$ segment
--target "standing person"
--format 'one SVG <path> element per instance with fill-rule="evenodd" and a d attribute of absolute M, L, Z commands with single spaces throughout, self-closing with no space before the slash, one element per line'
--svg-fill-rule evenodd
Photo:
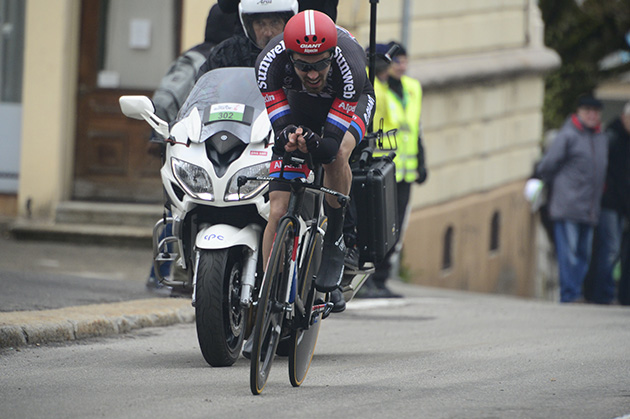
<path fill-rule="evenodd" d="M 606 131 L 609 146 L 608 159 L 608 166 L 606 176 L 606 185 L 601 202 L 602 206 L 598 225 L 595 230 L 595 244 L 593 252 L 593 279 L 589 301 L 600 304 L 611 304 L 615 297 L 615 287 L 613 272 L 615 265 L 619 259 L 624 220 L 630 220 L 630 101 L 624 107 L 621 115 L 610 124 Z"/>
<path fill-rule="evenodd" d="M 405 75 L 408 61 L 406 51 L 402 45 L 398 44 L 398 50 L 392 58 L 392 62 L 385 74 L 376 72 L 375 89 L 377 103 L 375 117 L 375 121 L 383 120 L 383 130 L 386 131 L 397 128 L 395 157 L 398 206 L 397 222 L 400 227 L 400 237 L 384 260 L 376 267 L 376 271 L 368 280 L 364 286 L 361 296 L 365 298 L 392 298 L 401 296 L 394 293 L 386 286 L 386 282 L 392 273 L 392 261 L 400 252 L 405 226 L 405 220 L 409 212 L 409 201 L 411 193 L 411 188 L 414 183 L 421 184 L 427 179 L 427 171 L 425 166 L 424 149 L 422 142 L 421 121 L 422 89 L 419 81 Z M 377 61 L 379 52 L 383 55 L 396 43 L 392 42 L 387 45 L 377 45 Z M 388 150 L 383 152 L 374 154 L 386 154 Z"/>
<path fill-rule="evenodd" d="M 602 103 L 591 95 L 579 97 L 576 113 L 568 118 L 537 167 L 538 174 L 545 182 L 550 183 L 552 192 L 549 198 L 549 215 L 554 224 L 554 233 L 559 269 L 560 291 L 560 301 L 565 303 L 582 301 L 582 289 L 584 278 L 588 270 L 592 248 L 593 231 L 598 222 L 599 218 L 607 164 L 607 136 L 600 130 Z"/>
<path fill-rule="evenodd" d="M 307 153 L 322 164 L 325 172 L 324 186 L 345 194 L 350 192 L 352 174 L 348 161 L 352 151 L 362 139 L 370 122 L 374 105 L 374 91 L 366 72 L 366 59 L 363 49 L 347 31 L 337 27 L 327 15 L 318 11 L 308 10 L 297 14 L 287 23 L 283 35 L 275 38 L 259 55 L 256 66 L 258 84 L 265 101 L 276 137 L 274 147 L 274 160 L 280 159 L 285 151 Z M 342 234 L 344 211 L 334 197 L 326 196 L 325 211 L 328 218 L 328 225 L 324 238 L 322 261 L 314 284 L 320 292 L 331 292 L 331 299 L 335 305 L 333 311 L 344 311 L 345 303 L 339 286 L 343 273 L 346 248 Z M 270 213 L 263 240 L 263 260 L 267 261 L 279 219 L 286 213 L 290 192 L 285 186 L 274 182 L 270 187 Z"/>

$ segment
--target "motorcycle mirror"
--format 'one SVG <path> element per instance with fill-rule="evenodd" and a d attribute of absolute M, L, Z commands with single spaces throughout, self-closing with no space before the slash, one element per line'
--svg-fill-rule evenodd
<path fill-rule="evenodd" d="M 119 97 L 119 104 L 124 115 L 130 118 L 140 120 L 145 120 L 163 139 L 167 139 L 169 137 L 168 124 L 164 121 L 155 115 L 155 108 L 153 102 L 146 96 L 127 95 Z"/>
<path fill-rule="evenodd" d="M 200 143 L 201 125 L 201 118 L 198 111 L 197 107 L 194 107 L 190 115 L 186 118 L 187 122 L 186 126 L 187 130 L 188 138 L 193 142 Z"/>
<path fill-rule="evenodd" d="M 188 143 L 188 135 L 187 130 L 185 126 L 185 121 L 187 120 L 182 120 L 177 123 L 172 127 L 171 131 L 171 135 L 177 143 L 186 144 Z"/>

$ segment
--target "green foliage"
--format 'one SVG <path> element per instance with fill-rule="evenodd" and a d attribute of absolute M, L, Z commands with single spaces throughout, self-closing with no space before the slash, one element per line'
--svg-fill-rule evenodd
<path fill-rule="evenodd" d="M 559 127 L 567 116 L 575 110 L 576 99 L 580 94 L 590 92 L 604 79 L 627 68 L 621 68 L 611 71 L 603 71 L 598 68 L 598 62 L 612 52 L 630 49 L 624 37 L 630 29 L 630 0 L 584 0 L 580 6 L 575 0 L 539 0 L 539 5 L 545 25 L 545 44 L 559 53 L 562 60 L 561 67 L 549 73 L 545 79 L 544 128 L 549 129 Z"/>

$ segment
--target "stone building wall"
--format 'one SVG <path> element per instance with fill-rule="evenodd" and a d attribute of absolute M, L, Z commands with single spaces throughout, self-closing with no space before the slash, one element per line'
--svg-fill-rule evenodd
<path fill-rule="evenodd" d="M 527 0 L 478 0 L 465 2 L 453 0 L 411 0 L 408 50 L 410 61 L 408 74 L 420 80 L 424 91 L 422 121 L 429 178 L 425 184 L 413 188 L 410 217 L 404 240 L 403 262 L 410 272 L 410 280 L 418 284 L 486 292 L 545 297 L 536 267 L 536 218 L 532 216 L 522 194 L 523 186 L 539 156 L 539 144 L 542 134 L 543 77 L 545 72 L 559 63 L 557 56 L 542 44 L 542 24 L 535 2 Z M 339 23 L 348 27 L 362 44 L 367 46 L 369 38 L 369 1 L 345 1 L 340 7 Z M 381 1 L 378 6 L 377 42 L 401 39 L 403 1 Z"/>

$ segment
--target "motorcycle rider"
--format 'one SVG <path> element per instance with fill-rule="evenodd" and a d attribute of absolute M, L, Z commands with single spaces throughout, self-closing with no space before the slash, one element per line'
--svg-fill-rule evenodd
<path fill-rule="evenodd" d="M 171 63 L 167 73 L 160 82 L 152 97 L 152 101 L 155 107 L 155 114 L 169 124 L 175 121 L 179 110 L 194 85 L 197 73 L 202 64 L 206 61 L 214 47 L 224 40 L 231 36 L 234 31 L 235 19 L 221 10 L 220 6 L 216 4 L 210 8 L 206 22 L 204 37 L 204 41 L 187 50 Z M 146 285 L 147 289 L 158 294 L 175 295 L 179 291 L 173 291 L 171 287 L 163 286 L 158 280 L 152 262 Z M 163 155 L 165 144 L 158 134 L 153 132 L 147 149 L 147 153 L 159 157 Z M 164 262 L 160 268 L 161 277 L 168 277 L 169 275 L 185 277 L 185 272 L 176 266 L 172 267 L 170 262 Z M 171 235 L 171 226 L 169 223 L 165 229 L 160 239 Z"/>
<path fill-rule="evenodd" d="M 322 163 L 325 172 L 324 185 L 347 195 L 350 191 L 352 174 L 348 161 L 351 153 L 363 137 L 372 117 L 375 101 L 373 88 L 366 74 L 366 58 L 363 49 L 345 29 L 337 27 L 327 15 L 318 11 L 308 10 L 291 17 L 283 33 L 270 42 L 258 57 L 256 64 L 257 79 L 276 135 L 274 159 L 281 158 L 285 151 L 311 153 L 314 159 Z M 346 248 L 342 234 L 344 211 L 334 197 L 326 196 L 325 209 L 328 219 L 321 265 L 314 284 L 320 292 L 331 292 L 336 311 L 343 311 L 346 305 L 339 287 L 343 273 Z M 290 193 L 285 186 L 274 182 L 270 187 L 270 213 L 263 239 L 263 261 L 267 261 L 279 219 L 286 213 Z"/>
<path fill-rule="evenodd" d="M 207 72 L 217 68 L 232 67 L 253 67 L 260 52 L 271 39 L 282 32 L 287 21 L 298 12 L 298 0 L 268 0 L 264 2 L 257 0 L 241 0 L 238 9 L 240 18 L 244 33 L 235 34 L 215 47 L 206 61 L 200 68 L 196 78 L 198 79 Z"/>

